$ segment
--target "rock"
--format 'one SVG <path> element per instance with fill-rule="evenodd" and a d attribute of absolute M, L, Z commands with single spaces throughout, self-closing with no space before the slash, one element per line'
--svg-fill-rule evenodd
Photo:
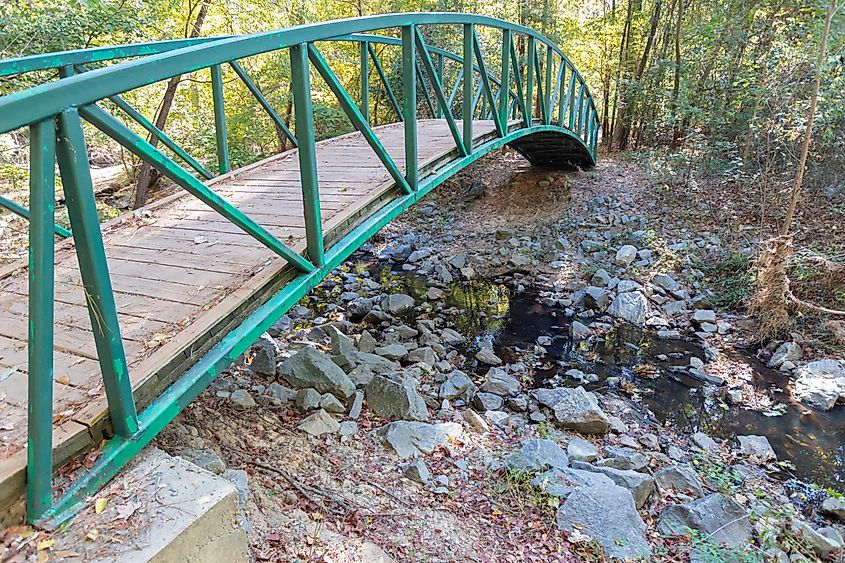
<path fill-rule="evenodd" d="M 495 354 L 491 348 L 483 348 L 475 354 L 475 358 L 480 362 L 490 365 L 495 366 L 501 365 L 503 363 L 501 359 L 497 356 Z"/>
<path fill-rule="evenodd" d="M 257 403 L 250 394 L 250 393 L 243 389 L 237 389 L 231 393 L 229 400 L 237 407 L 245 409 L 255 407 Z"/>
<path fill-rule="evenodd" d="M 515 253 L 509 258 L 508 263 L 518 268 L 526 267 L 530 265 L 532 261 L 530 257 L 520 253 Z"/>
<path fill-rule="evenodd" d="M 698 324 L 707 323 L 716 323 L 716 315 L 715 311 L 711 310 L 701 309 L 697 309 L 693 314 L 692 320 Z"/>
<path fill-rule="evenodd" d="M 610 428 L 610 422 L 608 418 L 598 405 L 595 395 L 587 392 L 581 387 L 556 389 L 559 399 L 553 407 L 556 422 L 560 427 L 587 434 L 606 434 Z"/>
<path fill-rule="evenodd" d="M 354 356 L 355 361 L 359 364 L 356 369 L 362 368 L 375 374 L 385 374 L 393 372 L 401 367 L 399 363 L 381 355 L 359 352 Z"/>
<path fill-rule="evenodd" d="M 585 307 L 602 311 L 606 308 L 609 302 L 609 297 L 607 289 L 591 286 L 585 289 L 584 298 L 584 303 Z"/>
<path fill-rule="evenodd" d="M 658 438 L 655 434 L 647 433 L 640 436 L 638 440 L 644 447 L 650 450 L 659 450 L 659 442 Z"/>
<path fill-rule="evenodd" d="M 463 418 L 471 428 L 477 432 L 483 434 L 489 432 L 490 430 L 488 423 L 477 413 L 470 409 L 468 409 L 463 412 Z"/>
<path fill-rule="evenodd" d="M 823 503 L 821 507 L 822 512 L 839 520 L 845 522 L 845 502 L 842 498 L 828 497 Z"/>
<path fill-rule="evenodd" d="M 345 421 L 340 423 L 338 433 L 341 437 L 348 436 L 352 436 L 357 433 L 358 427 L 357 423 L 354 421 Z"/>
<path fill-rule="evenodd" d="M 552 468 L 562 469 L 569 465 L 568 457 L 561 447 L 554 441 L 547 439 L 529 439 L 522 442 L 519 450 L 507 457 L 504 463 L 505 467 L 512 470 L 532 472 L 542 471 Z"/>
<path fill-rule="evenodd" d="M 440 338 L 441 338 L 442 342 L 450 346 L 459 346 L 466 343 L 466 338 L 462 335 L 456 331 L 450 328 L 446 328 L 442 330 Z"/>
<path fill-rule="evenodd" d="M 616 485 L 611 479 L 600 473 L 570 468 L 559 468 L 550 470 L 532 479 L 532 485 L 546 493 L 563 499 L 567 498 L 578 487 L 596 488 L 602 488 Z"/>
<path fill-rule="evenodd" d="M 743 548 L 752 541 L 752 529 L 746 510 L 734 500 L 719 493 L 714 493 L 689 503 L 667 507 L 660 513 L 657 527 L 659 532 L 666 535 L 685 535 L 691 529 L 707 537 L 710 542 L 719 545 L 726 545 L 731 548 Z"/>
<path fill-rule="evenodd" d="M 299 389 L 305 389 L 312 388 L 321 393 L 329 393 L 346 398 L 350 396 L 355 390 L 355 385 L 346 373 L 328 356 L 307 345 L 292 356 L 281 363 L 279 367 L 279 372 L 290 384 Z"/>
<path fill-rule="evenodd" d="M 320 396 L 319 407 L 328 412 L 337 414 L 346 412 L 346 408 L 344 404 L 338 400 L 335 396 L 329 393 L 327 393 Z"/>
<path fill-rule="evenodd" d="M 819 557 L 825 557 L 829 554 L 842 548 L 842 543 L 835 538 L 826 537 L 815 530 L 806 523 L 798 520 L 793 520 L 791 526 L 792 532 L 814 551 Z"/>
<path fill-rule="evenodd" d="M 276 382 L 273 382 L 267 387 L 266 394 L 272 398 L 277 400 L 282 403 L 293 401 L 297 395 L 297 391 L 284 386 Z"/>
<path fill-rule="evenodd" d="M 431 479 L 431 474 L 429 469 L 426 464 L 422 459 L 416 458 L 406 465 L 403 470 L 404 476 L 413 481 L 423 484 L 429 483 Z"/>
<path fill-rule="evenodd" d="M 660 489 L 666 491 L 673 491 L 687 494 L 691 494 L 695 498 L 701 498 L 704 494 L 704 490 L 700 478 L 693 468 L 688 465 L 675 465 L 657 471 L 654 476 L 657 484 Z"/>
<path fill-rule="evenodd" d="M 329 413 L 322 409 L 320 409 L 302 421 L 296 428 L 308 434 L 316 437 L 326 433 L 337 433 L 340 428 L 339 424 Z"/>
<path fill-rule="evenodd" d="M 366 398 L 369 408 L 383 418 L 395 417 L 407 420 L 424 421 L 429 418 L 429 413 L 424 400 L 412 386 L 406 383 L 401 383 L 382 376 L 377 376 L 366 386 Z"/>
<path fill-rule="evenodd" d="M 650 560 L 651 548 L 646 537 L 646 526 L 637 512 L 631 493 L 622 487 L 610 485 L 599 487 L 580 487 L 571 492 L 557 511 L 556 521 L 559 528 L 569 532 L 577 530 L 596 540 L 601 546 L 606 557 L 626 560 L 642 559 Z"/>
<path fill-rule="evenodd" d="M 797 377 L 794 382 L 793 395 L 798 399 L 809 403 L 824 410 L 832 409 L 836 402 L 845 395 L 845 360 L 824 359 L 809 363 L 797 369 Z"/>
<path fill-rule="evenodd" d="M 223 477 L 235 486 L 238 496 L 238 503 L 239 507 L 243 507 L 246 503 L 249 497 L 249 476 L 245 470 L 238 470 L 228 469 L 224 472 Z"/>
<path fill-rule="evenodd" d="M 573 339 L 577 341 L 581 340 L 585 340 L 589 338 L 592 334 L 592 330 L 588 327 L 578 321 L 573 321 L 570 326 L 570 333 Z"/>
<path fill-rule="evenodd" d="M 698 448 L 706 452 L 715 453 L 719 453 L 721 450 L 720 446 L 712 438 L 701 432 L 697 432 L 692 435 L 693 441 Z"/>
<path fill-rule="evenodd" d="M 354 367 L 355 363 L 354 357 L 357 352 L 354 345 L 351 340 L 336 327 L 332 325 L 328 325 L 325 329 L 331 340 L 333 361 L 342 367 L 350 366 L 349 368 Z"/>
<path fill-rule="evenodd" d="M 226 470 L 225 464 L 220 456 L 214 451 L 210 449 L 187 448 L 177 451 L 177 455 L 187 460 L 197 466 L 218 475 L 222 475 Z"/>
<path fill-rule="evenodd" d="M 783 342 L 776 350 L 770 359 L 767 365 L 773 368 L 778 368 L 788 361 L 794 362 L 801 359 L 803 352 L 801 346 L 794 342 Z"/>
<path fill-rule="evenodd" d="M 504 404 L 504 400 L 501 396 L 490 393 L 480 392 L 475 394 L 472 400 L 473 405 L 479 412 L 494 411 L 501 410 Z"/>
<path fill-rule="evenodd" d="M 302 389 L 297 392 L 296 399 L 296 405 L 299 410 L 303 412 L 308 412 L 317 409 L 320 405 L 321 395 L 316 390 L 308 388 L 310 389 Z"/>
<path fill-rule="evenodd" d="M 398 293 L 388 295 L 383 298 L 380 305 L 383 310 L 391 314 L 396 315 L 401 314 L 412 309 L 415 305 L 415 301 L 410 295 Z"/>
<path fill-rule="evenodd" d="M 356 391 L 348 414 L 349 418 L 356 420 L 359 418 L 362 408 L 364 396 L 364 392 L 360 391 Z"/>
<path fill-rule="evenodd" d="M 433 366 L 437 363 L 437 358 L 433 349 L 428 346 L 423 346 L 410 351 L 406 358 L 407 361 L 413 363 L 423 363 L 429 366 Z"/>
<path fill-rule="evenodd" d="M 511 229 L 503 227 L 496 228 L 495 235 L 494 235 L 496 240 L 508 240 L 514 237 L 514 231 Z"/>
<path fill-rule="evenodd" d="M 649 460 L 645 455 L 628 447 L 606 446 L 605 452 L 608 458 L 597 464 L 603 467 L 611 467 L 622 470 L 630 470 L 639 471 L 648 466 Z"/>
<path fill-rule="evenodd" d="M 567 453 L 570 459 L 578 461 L 591 462 L 598 458 L 598 449 L 590 442 L 582 438 L 575 437 L 570 440 L 567 446 Z"/>
<path fill-rule="evenodd" d="M 653 492 L 655 484 L 654 478 L 647 474 L 631 470 L 624 470 L 611 467 L 601 467 L 583 462 L 572 462 L 572 467 L 576 469 L 601 473 L 613 481 L 616 485 L 624 488 L 630 491 L 634 499 L 637 508 L 641 508 L 646 502 Z"/>
<path fill-rule="evenodd" d="M 660 287 L 668 291 L 675 291 L 680 289 L 680 284 L 676 281 L 670 276 L 666 274 L 658 274 L 653 278 L 653 282 Z"/>
<path fill-rule="evenodd" d="M 442 399 L 451 400 L 463 396 L 469 391 L 474 388 L 474 384 L 470 378 L 463 372 L 458 370 L 454 370 L 441 385 L 439 391 L 438 396 Z"/>
<path fill-rule="evenodd" d="M 776 460 L 776 455 L 771 446 L 768 440 L 765 436 L 747 435 L 737 437 L 739 444 L 740 453 L 757 458 L 762 461 Z"/>
<path fill-rule="evenodd" d="M 365 330 L 361 334 L 358 340 L 358 348 L 360 352 L 367 353 L 373 353 L 378 344 L 376 340 L 369 332 L 370 331 Z"/>
<path fill-rule="evenodd" d="M 590 280 L 591 285 L 599 287 L 608 287 L 611 277 L 607 271 L 603 269 L 598 269 L 593 275 Z"/>
<path fill-rule="evenodd" d="M 627 267 L 631 265 L 636 260 L 638 249 L 632 245 L 623 245 L 617 252 L 615 258 L 615 263 Z"/>
<path fill-rule="evenodd" d="M 273 343 L 265 338 L 261 338 L 255 346 L 255 353 L 249 366 L 254 373 L 265 376 L 275 376 L 276 372 L 276 356 Z"/>
<path fill-rule="evenodd" d="M 639 325 L 644 321 L 648 311 L 648 301 L 644 295 L 638 291 L 632 291 L 618 294 L 611 303 L 607 311 L 610 315 L 616 318 L 622 319 L 632 324 Z"/>
<path fill-rule="evenodd" d="M 506 397 L 510 397 L 518 395 L 521 389 L 521 385 L 520 381 L 503 370 L 496 368 L 491 368 L 487 374 L 487 378 L 480 388 L 480 391 L 494 394 Z"/>
<path fill-rule="evenodd" d="M 430 453 L 438 446 L 446 443 L 449 438 L 458 438 L 462 432 L 462 427 L 455 423 L 430 424 L 421 422 L 398 421 L 387 424 L 378 430 L 377 434 L 383 438 L 401 458 L 417 456 L 421 453 Z"/>
<path fill-rule="evenodd" d="M 408 349 L 403 345 L 394 343 L 385 346 L 377 347 L 374 351 L 375 354 L 395 361 L 401 360 L 408 355 Z"/>
<path fill-rule="evenodd" d="M 616 289 L 618 293 L 623 293 L 633 291 L 638 291 L 642 290 L 642 286 L 638 283 L 632 280 L 621 280 L 617 285 Z"/>

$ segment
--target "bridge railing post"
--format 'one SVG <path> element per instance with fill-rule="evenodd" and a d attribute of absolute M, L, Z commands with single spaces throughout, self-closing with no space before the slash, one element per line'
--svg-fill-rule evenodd
<path fill-rule="evenodd" d="M 53 389 L 54 254 L 55 176 L 55 120 L 51 118 L 31 126 L 30 153 L 30 199 L 28 293 L 28 362 L 27 495 L 27 520 L 32 523 L 40 520 L 51 506 Z"/>
<path fill-rule="evenodd" d="M 295 133 L 299 143 L 298 151 L 300 170 L 300 178 L 303 200 L 308 256 L 315 265 L 320 266 L 324 263 L 324 247 L 317 172 L 314 121 L 308 52 L 307 44 L 300 44 L 290 47 L 291 76 L 293 89 L 295 118 Z"/>
<path fill-rule="evenodd" d="M 368 125 L 370 123 L 369 106 L 369 57 L 368 50 L 369 42 L 365 41 L 359 42 L 360 54 L 360 70 L 361 74 L 360 83 L 360 98 L 361 112 Z"/>
<path fill-rule="evenodd" d="M 552 108 L 553 104 L 552 99 L 552 74 L 554 66 L 553 50 L 550 45 L 546 45 L 545 80 L 545 99 L 541 101 L 546 109 L 545 114 L 545 124 L 550 125 L 552 121 Z"/>
<path fill-rule="evenodd" d="M 109 272 L 95 200 L 83 130 L 77 108 L 68 108 L 59 117 L 59 131 L 57 147 L 57 156 L 81 275 L 87 300 L 87 304 L 108 403 L 112 425 L 117 436 L 129 438 L 138 431 L 138 420 Z"/>
<path fill-rule="evenodd" d="M 221 65 L 214 65 L 210 67 L 213 103 L 214 120 L 215 124 L 216 147 L 219 173 L 222 174 L 229 172 L 230 168 L 224 98 L 223 93 L 222 70 Z"/>
<path fill-rule="evenodd" d="M 473 24 L 464 24 L 463 29 L 463 79 L 462 102 L 462 124 L 464 144 L 469 155 L 473 152 L 473 130 L 474 98 L 473 42 L 474 31 Z"/>
<path fill-rule="evenodd" d="M 417 146 L 418 142 L 417 133 L 416 59 L 415 38 L 415 30 L 413 25 L 406 25 L 401 28 L 402 48 L 402 77 L 403 99 L 404 140 L 405 150 L 405 173 L 409 186 L 416 192 L 419 178 Z"/>
<path fill-rule="evenodd" d="M 525 98 L 526 100 L 524 105 L 528 112 L 527 119 L 529 126 L 533 122 L 534 110 L 534 80 L 533 63 L 536 51 L 536 41 L 533 36 L 529 36 L 528 39 L 526 73 L 527 71 Z"/>
<path fill-rule="evenodd" d="M 498 110 L 500 122 L 504 130 L 505 135 L 508 129 L 509 109 L 510 77 L 510 65 L 512 34 L 510 29 L 504 28 L 502 31 L 502 45 L 499 104 Z"/>

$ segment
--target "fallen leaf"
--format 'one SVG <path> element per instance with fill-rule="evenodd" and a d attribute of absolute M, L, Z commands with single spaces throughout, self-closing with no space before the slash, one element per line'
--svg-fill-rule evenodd
<path fill-rule="evenodd" d="M 92 541 L 96 541 L 99 536 L 99 534 L 98 530 L 94 529 L 93 529 L 85 536 L 87 540 Z"/>
<path fill-rule="evenodd" d="M 98 514 L 102 513 L 105 510 L 108 499 L 106 498 L 98 498 L 95 502 L 95 513 Z"/>
<path fill-rule="evenodd" d="M 56 540 L 50 539 L 48 540 L 44 540 L 38 543 L 37 545 L 37 549 L 38 551 L 42 551 L 50 548 L 54 545 L 55 541 Z"/>

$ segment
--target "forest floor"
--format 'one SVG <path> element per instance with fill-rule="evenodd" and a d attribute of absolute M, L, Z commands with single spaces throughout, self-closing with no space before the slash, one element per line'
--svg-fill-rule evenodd
<path fill-rule="evenodd" d="M 797 462 L 803 481 L 813 481 L 810 466 L 836 462 L 821 445 L 818 458 L 789 459 L 794 450 L 771 437 L 777 459 L 764 438 L 736 442 L 738 434 L 790 433 L 794 421 L 802 442 L 809 412 L 785 395 L 792 372 L 764 366 L 784 343 L 797 345 L 790 357 L 794 370 L 813 358 L 843 358 L 843 345 L 823 317 L 801 317 L 788 341 L 756 342 L 753 322 L 741 309 L 753 281 L 752 262 L 757 243 L 766 236 L 759 222 L 759 203 L 728 187 L 661 185 L 647 161 L 606 156 L 593 171 L 564 173 L 535 170 L 512 151 L 490 156 L 443 186 L 389 226 L 277 324 L 239 364 L 229 369 L 167 428 L 155 445 L 231 478 L 243 492 L 242 519 L 256 561 L 601 561 L 613 556 L 664 561 L 780 560 L 807 561 L 829 559 L 843 551 L 838 493 L 791 479 Z M 335 357 L 354 353 L 349 376 L 361 391 L 310 394 L 284 377 L 286 363 L 308 344 Z M 796 256 L 841 256 L 844 203 L 813 200 L 799 218 Z M 583 479 L 586 471 L 608 476 L 629 500 L 611 498 L 585 509 L 573 483 L 563 493 L 537 481 L 549 467 Z M 544 390 L 570 389 L 582 383 L 599 402 L 589 422 L 572 423 L 541 395 Z M 842 285 L 815 269 L 796 278 L 795 293 L 830 306 L 843 306 Z M 693 534 L 674 534 L 665 515 L 704 501 L 712 523 L 688 522 Z M 432 421 L 408 430 L 415 457 L 400 457 L 390 433 L 403 419 Z M 370 387 L 385 364 L 407 395 L 387 400 Z M 533 439 L 553 442 L 566 452 L 566 463 L 527 454 L 526 446 Z M 732 419 L 746 424 L 752 412 L 761 426 L 721 432 Z M 778 382 L 762 389 L 754 379 L 763 372 Z M 485 194 L 467 194 L 467 185 L 480 178 Z M 390 300 L 390 295 L 411 296 L 411 309 Z M 85 535 L 86 528 L 74 524 L 61 533 Z M 631 535 L 622 541 L 602 535 L 616 532 Z M 633 302 L 619 296 L 638 294 Z"/>

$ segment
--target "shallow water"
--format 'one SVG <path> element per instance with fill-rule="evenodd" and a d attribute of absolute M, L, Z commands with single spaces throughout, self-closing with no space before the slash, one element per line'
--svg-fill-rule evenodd
<path fill-rule="evenodd" d="M 767 368 L 751 355 L 738 351 L 732 357 L 750 372 L 758 404 L 781 404 L 782 416 L 771 416 L 740 406 L 727 406 L 720 401 L 706 398 L 702 392 L 703 383 L 682 370 L 669 370 L 671 366 L 688 366 L 690 357 L 705 358 L 702 348 L 692 342 L 681 340 L 659 340 L 654 332 L 627 325 L 618 325 L 600 341 L 590 346 L 574 343 L 569 336 L 570 319 L 560 310 L 542 305 L 532 294 L 514 294 L 504 285 L 481 280 L 466 283 L 453 283 L 446 289 L 444 313 L 459 331 L 476 342 L 492 341 L 496 354 L 508 362 L 517 361 L 533 348 L 539 336 L 552 337 L 535 375 L 535 386 L 578 386 L 577 382 L 562 374 L 572 368 L 599 375 L 599 381 L 585 386 L 589 389 L 607 388 L 607 377 L 618 377 L 640 390 L 641 399 L 659 421 L 683 432 L 703 431 L 711 436 L 730 439 L 738 435 L 765 435 L 780 459 L 792 461 L 796 469 L 784 471 L 783 476 L 841 489 L 845 480 L 845 408 L 838 407 L 828 413 L 815 411 L 795 402 L 784 391 L 789 379 L 778 372 Z M 370 269 L 371 275 L 390 291 L 406 293 L 421 301 L 428 289 L 425 277 L 380 265 Z M 658 355 L 671 356 L 667 362 L 657 359 Z"/>

